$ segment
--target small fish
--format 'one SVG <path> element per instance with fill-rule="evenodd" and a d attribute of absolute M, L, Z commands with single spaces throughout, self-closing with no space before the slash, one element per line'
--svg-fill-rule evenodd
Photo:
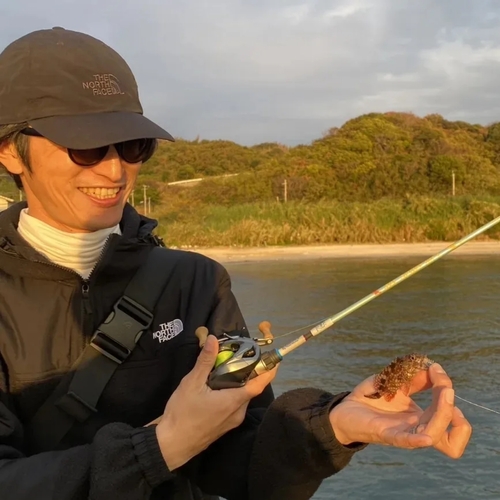
<path fill-rule="evenodd" d="M 434 362 L 425 355 L 413 353 L 402 357 L 397 357 L 378 374 L 376 375 L 374 383 L 376 392 L 364 396 L 373 399 L 378 399 L 383 396 L 386 401 L 392 401 L 398 390 L 402 390 L 405 395 L 408 395 L 411 381 L 418 372 L 429 368 Z"/>

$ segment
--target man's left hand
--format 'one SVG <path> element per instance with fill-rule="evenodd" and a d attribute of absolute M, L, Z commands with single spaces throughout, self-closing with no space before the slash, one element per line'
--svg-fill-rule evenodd
<path fill-rule="evenodd" d="M 378 399 L 365 398 L 365 395 L 375 392 L 373 375 L 361 383 L 340 403 L 330 412 L 330 419 L 337 439 L 344 445 L 355 443 L 378 444 L 410 449 L 433 447 L 449 457 L 457 459 L 462 456 L 471 437 L 472 427 L 459 408 L 454 406 L 454 392 L 450 378 L 439 364 L 435 363 L 428 369 L 419 372 L 412 381 L 408 396 L 400 390 L 391 401 L 387 401 L 382 397 Z M 423 410 L 411 399 L 411 395 L 432 388 L 432 402 L 428 408 Z"/>

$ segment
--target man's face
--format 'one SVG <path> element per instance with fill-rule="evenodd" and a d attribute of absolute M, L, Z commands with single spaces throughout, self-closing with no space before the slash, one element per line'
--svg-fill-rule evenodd
<path fill-rule="evenodd" d="M 69 157 L 66 150 L 41 137 L 29 137 L 29 148 L 31 163 L 31 172 L 24 166 L 17 156 L 12 145 L 0 145 L 0 162 L 4 164 L 10 172 L 21 176 L 30 215 L 54 227 L 67 232 L 90 232 L 115 226 L 121 220 L 123 209 L 134 186 L 142 163 L 127 163 L 119 157 L 114 147 L 110 147 L 107 156 L 95 166 L 83 167 L 76 164 Z"/>

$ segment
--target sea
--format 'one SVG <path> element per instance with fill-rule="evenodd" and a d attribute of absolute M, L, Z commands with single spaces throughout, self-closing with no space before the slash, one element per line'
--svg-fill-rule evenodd
<path fill-rule="evenodd" d="M 276 395 L 298 387 L 317 387 L 335 393 L 350 390 L 368 376 L 378 371 L 394 357 L 416 351 L 424 353 L 442 365 L 453 380 L 456 395 L 500 412 L 500 259 L 498 255 L 484 256 L 455 255 L 451 253 L 365 305 L 287 356 L 283 361 L 273 385 Z M 372 445 L 357 453 L 345 469 L 324 481 L 312 498 L 316 500 L 405 500 L 428 499 L 445 500 L 500 499 L 500 415 L 458 400 L 458 405 L 473 426 L 473 434 L 464 455 L 458 460 L 452 459 L 433 449 L 408 450 Z M 316 323 L 343 310 L 422 261 L 423 257 L 389 257 L 225 263 L 231 276 L 233 289 L 252 334 L 256 336 L 259 321 L 268 320 L 276 337 Z M 414 398 L 420 406 L 425 407 L 431 402 L 430 390 Z M 281 347 L 307 329 L 276 341 L 275 346 Z"/>

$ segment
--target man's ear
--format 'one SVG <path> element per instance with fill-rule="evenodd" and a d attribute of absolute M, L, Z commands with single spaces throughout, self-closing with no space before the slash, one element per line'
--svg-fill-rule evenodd
<path fill-rule="evenodd" d="M 19 175 L 23 173 L 23 169 L 24 165 L 18 155 L 15 147 L 9 140 L 0 143 L 0 162 L 11 174 L 15 174 Z"/>

